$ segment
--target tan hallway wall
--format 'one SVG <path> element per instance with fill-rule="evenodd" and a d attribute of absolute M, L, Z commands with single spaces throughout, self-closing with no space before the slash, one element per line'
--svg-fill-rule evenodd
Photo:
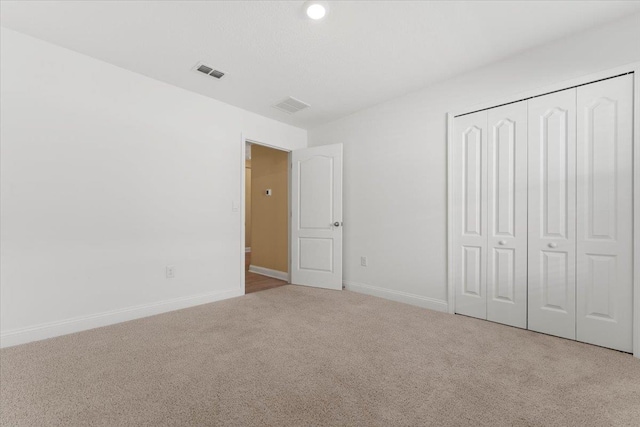
<path fill-rule="evenodd" d="M 251 228 L 252 222 L 251 215 L 252 211 L 251 206 L 251 185 L 252 181 L 251 168 L 251 160 L 245 160 L 245 248 L 251 248 L 252 226 Z"/>
<path fill-rule="evenodd" d="M 251 202 L 252 212 L 252 217 L 251 265 L 288 273 L 288 168 L 288 153 L 258 145 L 252 145 L 251 171 L 252 179 L 251 190 L 252 198 Z M 272 190 L 272 196 L 264 195 L 267 188 Z"/>

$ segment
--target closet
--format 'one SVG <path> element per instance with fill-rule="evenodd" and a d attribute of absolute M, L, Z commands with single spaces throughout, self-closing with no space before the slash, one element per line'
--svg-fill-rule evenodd
<path fill-rule="evenodd" d="M 630 352 L 632 348 L 633 288 L 632 232 L 633 176 L 632 124 L 633 120 L 633 74 L 628 74 L 456 117 L 454 121 L 451 151 L 452 181 L 452 265 L 456 313 Z"/>

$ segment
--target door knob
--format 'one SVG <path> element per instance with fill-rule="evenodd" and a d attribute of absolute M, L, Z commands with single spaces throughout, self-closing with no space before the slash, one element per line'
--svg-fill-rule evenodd
<path fill-rule="evenodd" d="M 552 242 L 548 244 L 548 247 L 553 248 L 557 248 L 557 244 L 558 243 Z"/>
<path fill-rule="evenodd" d="M 501 245 L 505 245 L 507 242 L 505 240 L 501 240 L 497 242 L 499 243 L 497 244 Z"/>
<path fill-rule="evenodd" d="M 333 226 L 338 227 L 340 226 L 340 222 L 337 221 L 333 223 Z"/>

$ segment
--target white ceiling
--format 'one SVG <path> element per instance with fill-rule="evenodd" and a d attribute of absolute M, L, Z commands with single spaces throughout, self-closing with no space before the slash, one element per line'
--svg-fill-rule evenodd
<path fill-rule="evenodd" d="M 191 1 L 19 1 L 1 1 L 0 12 L 2 25 L 151 77 L 296 126 L 310 128 L 538 45 L 640 11 L 640 2 L 614 1 L 491 2 L 347 1 L 330 1 L 330 13 L 322 22 L 311 21 L 303 16 L 302 1 L 221 2 Z M 292 96 L 310 104 L 311 108 L 290 116 L 270 106 L 288 96 Z M 190 70 L 199 60 L 228 73 L 221 81 Z"/>

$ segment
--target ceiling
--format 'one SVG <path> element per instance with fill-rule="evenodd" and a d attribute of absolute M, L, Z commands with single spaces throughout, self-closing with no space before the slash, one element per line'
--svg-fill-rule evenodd
<path fill-rule="evenodd" d="M 332 1 L 328 15 L 322 21 L 311 21 L 303 15 L 302 1 L 209 2 L 203 1 L 1 1 L 0 12 L 2 25 L 124 68 L 274 119 L 308 129 L 365 108 L 561 37 L 640 11 L 640 2 L 616 1 L 493 1 L 432 2 L 426 1 Z M 309 103 L 312 107 L 289 116 L 271 106 L 289 95 Z M 220 81 L 191 70 L 200 61 L 227 73 Z"/>

